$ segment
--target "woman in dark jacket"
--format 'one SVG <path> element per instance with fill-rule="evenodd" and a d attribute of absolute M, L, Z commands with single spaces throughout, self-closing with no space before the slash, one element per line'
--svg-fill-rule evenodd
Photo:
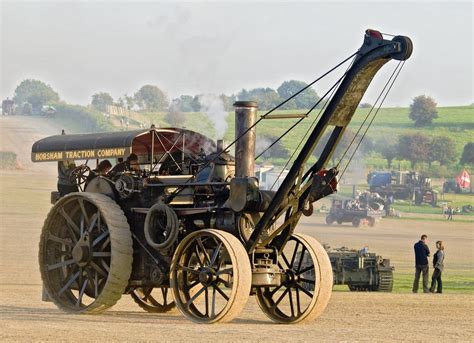
<path fill-rule="evenodd" d="M 437 293 L 442 293 L 442 281 L 441 277 L 444 267 L 444 245 L 442 241 L 438 241 L 436 242 L 437 252 L 434 254 L 433 259 L 433 263 L 434 271 L 432 275 L 432 281 L 430 289 L 430 292 L 434 293 L 435 291 L 436 285 L 437 283 Z"/>

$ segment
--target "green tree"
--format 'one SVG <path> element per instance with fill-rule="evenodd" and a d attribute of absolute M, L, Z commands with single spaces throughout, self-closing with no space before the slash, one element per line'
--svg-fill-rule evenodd
<path fill-rule="evenodd" d="M 176 106 L 179 111 L 186 112 L 194 112 L 193 103 L 193 96 L 189 95 L 182 95 L 178 98 L 172 100 L 171 106 Z"/>
<path fill-rule="evenodd" d="M 264 110 L 269 110 L 276 106 L 280 102 L 280 98 L 277 92 L 270 88 L 256 88 L 248 91 L 244 89 L 238 94 L 238 100 L 244 100 L 255 101 L 258 103 L 259 109 Z"/>
<path fill-rule="evenodd" d="M 228 112 L 230 112 L 234 110 L 233 104 L 234 104 L 237 99 L 237 97 L 233 94 L 229 96 L 225 95 L 226 94 L 222 94 L 219 96 L 222 101 L 224 105 L 224 109 Z"/>
<path fill-rule="evenodd" d="M 388 168 L 391 168 L 393 160 L 399 155 L 398 150 L 398 146 L 399 142 L 397 137 L 393 138 L 385 138 L 381 140 L 376 141 L 375 144 L 375 150 L 378 152 L 387 160 Z"/>
<path fill-rule="evenodd" d="M 412 169 L 417 163 L 422 162 L 428 162 L 430 153 L 429 150 L 429 138 L 419 132 L 414 134 L 404 134 L 399 137 L 398 152 L 400 158 L 405 160 L 410 161 Z"/>
<path fill-rule="evenodd" d="M 100 92 L 92 95 L 92 99 L 91 104 L 94 108 L 103 112 L 107 111 L 106 110 L 107 105 L 113 105 L 114 101 L 112 97 L 109 93 L 104 92 Z"/>
<path fill-rule="evenodd" d="M 429 152 L 428 161 L 430 164 L 434 161 L 438 161 L 442 165 L 446 165 L 455 161 L 456 159 L 455 143 L 450 137 L 440 136 L 436 136 L 438 137 L 433 137 L 429 143 Z"/>
<path fill-rule="evenodd" d="M 135 105 L 135 101 L 133 97 L 126 94 L 124 94 L 123 99 L 124 97 L 124 101 L 127 107 L 127 109 L 131 110 L 134 106 Z"/>
<path fill-rule="evenodd" d="M 463 151 L 461 158 L 460 163 L 465 165 L 466 164 L 474 165 L 474 142 L 469 142 L 464 146 Z"/>
<path fill-rule="evenodd" d="M 143 109 L 154 111 L 163 111 L 167 109 L 169 105 L 169 101 L 165 93 L 161 89 L 156 86 L 150 85 L 146 85 L 141 87 L 139 91 L 135 94 L 134 98 L 137 104 Z"/>
<path fill-rule="evenodd" d="M 414 98 L 412 103 L 410 106 L 410 111 L 409 116 L 415 123 L 415 127 L 420 127 L 430 125 L 432 124 L 432 120 L 438 117 L 437 110 L 437 105 L 433 98 L 423 95 L 421 95 Z"/>
<path fill-rule="evenodd" d="M 26 79 L 19 84 L 16 88 L 14 92 L 14 99 L 15 103 L 21 106 L 24 103 L 29 103 L 32 107 L 33 113 L 40 113 L 42 105 L 58 103 L 60 99 L 58 93 L 55 92 L 50 85 L 48 85 L 41 81 L 32 79 Z"/>
<path fill-rule="evenodd" d="M 288 109 L 309 109 L 313 107 L 320 99 L 320 97 L 313 88 L 310 87 L 297 96 L 289 102 L 282 107 Z M 282 101 L 292 96 L 298 92 L 302 89 L 308 85 L 305 82 L 296 80 L 291 80 L 289 81 L 285 81 L 278 87 L 277 91 Z"/>

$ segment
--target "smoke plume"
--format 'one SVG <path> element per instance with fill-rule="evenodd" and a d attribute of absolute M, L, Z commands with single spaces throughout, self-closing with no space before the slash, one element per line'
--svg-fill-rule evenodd
<path fill-rule="evenodd" d="M 213 124 L 216 132 L 216 138 L 221 140 L 224 136 L 228 126 L 227 121 L 228 112 L 225 109 L 224 104 L 222 100 L 219 96 L 212 94 L 204 94 L 199 96 L 199 101 L 201 108 L 201 112 L 207 115 L 207 116 Z"/>

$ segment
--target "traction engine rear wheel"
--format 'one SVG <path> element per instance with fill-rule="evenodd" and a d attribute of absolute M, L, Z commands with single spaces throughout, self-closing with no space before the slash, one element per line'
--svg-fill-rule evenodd
<path fill-rule="evenodd" d="M 237 238 L 230 234 L 222 231 L 210 229 L 197 231 L 187 236 L 178 246 L 172 260 L 170 280 L 171 287 L 177 307 L 188 319 L 198 323 L 207 323 L 228 322 L 235 318 L 243 309 L 248 299 L 251 288 L 251 269 L 248 255 L 243 245 Z"/>
<path fill-rule="evenodd" d="M 313 320 L 323 312 L 329 301 L 332 291 L 333 282 L 332 267 L 328 256 L 322 245 L 315 238 L 302 234 L 293 234 L 279 258 L 279 267 L 286 272 L 281 285 L 277 287 L 265 287 L 257 288 L 257 301 L 263 312 L 272 320 L 279 323 L 299 323 Z"/>
<path fill-rule="evenodd" d="M 175 308 L 176 306 L 168 287 L 153 288 L 151 287 L 145 287 L 143 288 L 138 288 L 134 290 L 130 294 L 134 301 L 143 309 L 148 312 L 153 313 L 164 313 L 169 311 Z"/>
<path fill-rule="evenodd" d="M 127 285 L 132 266 L 132 238 L 127 220 L 119 206 L 112 200 L 105 195 L 89 193 L 71 193 L 58 201 L 49 212 L 42 230 L 39 248 L 39 257 L 40 271 L 44 286 L 49 296 L 59 308 L 68 312 L 79 313 L 94 313 L 101 312 L 112 306 L 119 300 Z"/>

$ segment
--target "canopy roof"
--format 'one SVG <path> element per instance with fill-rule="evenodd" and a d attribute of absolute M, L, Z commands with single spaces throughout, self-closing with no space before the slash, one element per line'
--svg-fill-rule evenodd
<path fill-rule="evenodd" d="M 171 153 L 182 150 L 187 154 L 194 156 L 203 153 L 207 154 L 216 151 L 216 145 L 214 141 L 205 136 L 190 130 L 175 128 L 152 128 L 140 130 L 112 132 L 84 134 L 58 135 L 48 137 L 35 142 L 32 147 L 32 162 L 39 162 L 70 160 L 99 159 L 111 158 L 128 157 L 132 152 L 138 155 L 151 155 L 152 151 L 154 156 L 166 153 Z"/>

